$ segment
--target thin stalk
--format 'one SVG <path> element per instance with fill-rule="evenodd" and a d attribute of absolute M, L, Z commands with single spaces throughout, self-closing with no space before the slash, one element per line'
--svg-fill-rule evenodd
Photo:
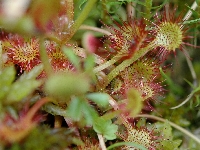
<path fill-rule="evenodd" d="M 67 37 L 67 41 L 72 38 L 72 37 L 76 32 L 87 17 L 89 13 L 92 9 L 94 5 L 97 1 L 98 0 L 88 0 L 83 10 L 76 20 L 75 21 L 75 22 L 70 29 L 71 31 L 69 36 Z"/>
<path fill-rule="evenodd" d="M 188 11 L 184 17 L 183 20 L 184 21 L 188 20 L 191 16 L 192 15 L 192 11 L 190 10 L 188 10 Z M 191 8 L 193 10 L 195 10 L 198 6 L 196 0 L 195 0 L 192 5 Z"/>
<path fill-rule="evenodd" d="M 193 92 L 189 94 L 185 100 L 178 105 L 170 108 L 171 109 L 175 109 L 179 108 L 185 104 L 192 98 L 195 93 Z"/>
<path fill-rule="evenodd" d="M 192 11 L 190 10 L 188 10 L 188 11 L 184 17 L 183 20 L 184 22 L 188 20 L 191 16 L 192 15 Z M 192 10 L 195 10 L 198 6 L 196 1 L 194 1 L 191 7 Z M 180 28 L 183 28 L 184 24 L 180 26 L 182 27 Z"/>
<path fill-rule="evenodd" d="M 93 72 L 96 73 L 101 71 L 106 68 L 107 68 L 112 65 L 116 62 L 122 58 L 122 56 L 116 55 L 115 57 L 108 61 L 94 68 Z"/>
<path fill-rule="evenodd" d="M 199 144 L 200 144 L 200 139 L 194 135 L 190 132 L 174 123 L 170 121 L 168 121 L 171 126 L 180 131 L 191 138 Z M 141 117 L 148 118 L 156 120 L 163 122 L 166 122 L 166 119 L 161 118 L 153 115 L 146 114 L 143 114 L 135 116 L 137 117 Z"/>
<path fill-rule="evenodd" d="M 48 76 L 52 74 L 53 72 L 51 65 L 49 61 L 49 60 L 46 50 L 44 43 L 44 42 L 43 38 L 41 41 L 40 39 L 40 55 L 42 62 L 44 66 L 44 69 L 47 75 Z"/>
<path fill-rule="evenodd" d="M 104 29 L 103 29 L 96 27 L 85 25 L 81 25 L 79 29 L 80 30 L 89 30 L 101 33 L 109 36 L 112 35 L 110 32 Z"/>
<path fill-rule="evenodd" d="M 106 150 L 106 147 L 103 136 L 101 134 L 97 134 L 98 136 L 99 141 L 101 149 L 102 150 Z"/>
<path fill-rule="evenodd" d="M 199 86 L 193 90 L 187 97 L 183 102 L 176 106 L 169 109 L 176 109 L 182 106 L 186 103 L 192 98 L 195 93 L 200 91 L 200 86 Z"/>

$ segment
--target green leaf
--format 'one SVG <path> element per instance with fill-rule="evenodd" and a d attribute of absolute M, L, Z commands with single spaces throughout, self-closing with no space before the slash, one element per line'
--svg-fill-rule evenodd
<path fill-rule="evenodd" d="M 172 128 L 168 122 L 166 121 L 163 125 L 163 127 L 162 132 L 163 130 L 162 134 L 164 138 L 169 139 L 171 140 L 173 136 L 172 133 Z"/>
<path fill-rule="evenodd" d="M 200 22 L 200 18 L 196 19 L 187 21 L 184 21 L 183 24 L 187 24 L 198 23 Z"/>
<path fill-rule="evenodd" d="M 156 127 L 158 130 L 158 131 L 162 132 L 162 137 L 165 139 L 170 139 L 171 140 L 173 136 L 172 133 L 172 128 L 168 122 L 167 120 L 166 122 L 162 123 L 158 122 L 156 123 Z"/>
<path fill-rule="evenodd" d="M 85 93 L 89 90 L 89 86 L 90 87 L 88 78 L 82 74 L 72 73 L 57 73 L 59 74 L 55 74 L 51 76 L 50 76 L 46 82 L 45 87 L 45 91 L 51 96 L 60 100 L 65 100 L 63 101 L 69 100 L 70 97 L 74 95 L 80 95 Z"/>
<path fill-rule="evenodd" d="M 94 124 L 93 127 L 96 133 L 97 132 L 98 134 L 102 134 L 107 140 L 111 140 L 116 139 L 116 133 L 118 129 L 118 126 L 114 124 L 113 125 L 111 120 L 106 120 L 102 118 L 98 118 L 97 121 L 96 119 Z"/>
<path fill-rule="evenodd" d="M 35 88 L 39 87 L 41 84 L 41 82 L 36 80 L 32 80 L 34 79 L 30 80 L 26 80 L 20 81 L 21 80 L 14 82 L 16 83 L 13 83 L 10 89 L 10 93 L 9 91 L 5 104 L 6 103 L 8 104 L 16 102 L 21 100 L 30 94 L 35 90 Z"/>
<path fill-rule="evenodd" d="M 68 107 L 67 111 L 67 115 L 73 119 L 75 121 L 80 121 L 81 117 L 83 116 L 82 112 L 83 108 L 82 110 L 83 103 L 84 101 L 76 97 L 75 97 L 73 98 L 72 98 L 71 102 Z"/>
<path fill-rule="evenodd" d="M 62 50 L 69 60 L 76 68 L 78 70 L 80 70 L 81 66 L 80 68 L 80 60 L 77 55 L 73 52 L 72 48 L 71 48 L 64 46 L 63 45 Z"/>
<path fill-rule="evenodd" d="M 0 71 L 0 100 L 2 100 L 10 90 L 10 87 L 15 78 L 16 70 L 15 72 L 14 66 L 9 67 L 5 68 L 1 73 Z"/>
<path fill-rule="evenodd" d="M 162 123 L 158 122 L 160 123 L 156 123 L 156 127 L 161 134 L 163 139 L 160 144 L 162 149 L 169 150 L 173 149 L 174 150 L 178 150 L 179 145 L 181 144 L 182 140 L 176 139 L 178 140 L 174 140 L 173 137 L 173 135 L 172 128 L 168 122 L 167 120 L 166 122 Z"/>
<path fill-rule="evenodd" d="M 105 107 L 109 104 L 108 99 L 109 101 L 109 95 L 105 93 L 89 93 L 89 95 L 88 93 L 86 97 L 94 102 L 98 105 L 104 107 Z"/>
<path fill-rule="evenodd" d="M 163 140 L 161 141 L 162 147 L 163 149 L 168 150 L 173 150 L 171 149 L 175 150 L 179 150 L 179 148 L 178 148 L 182 141 L 183 140 L 177 140 L 173 141 L 169 140 L 165 139 L 167 140 Z"/>
<path fill-rule="evenodd" d="M 88 1 L 86 0 L 82 0 L 79 6 L 80 11 L 82 6 L 82 5 Z"/>
<path fill-rule="evenodd" d="M 88 55 L 84 62 L 84 67 L 85 71 L 90 71 L 94 68 L 95 64 L 95 59 L 93 55 Z"/>
<path fill-rule="evenodd" d="M 25 16 L 21 17 L 16 23 L 15 26 L 14 26 L 10 24 L 9 23 L 6 27 L 8 26 L 10 30 L 14 30 L 12 31 L 22 34 L 33 34 L 35 31 L 35 26 L 33 21 L 31 17 L 29 16 Z"/>
<path fill-rule="evenodd" d="M 32 68 L 30 72 L 26 73 L 26 72 L 22 75 L 20 76 L 19 80 L 23 81 L 24 80 L 31 79 L 35 79 L 39 76 L 37 75 L 41 75 L 40 74 L 43 70 L 43 65 L 41 64 L 37 66 L 36 65 L 33 69 Z"/>
<path fill-rule="evenodd" d="M 70 103 L 68 108 L 67 109 L 67 115 L 73 119 L 75 121 L 81 121 L 81 120 L 84 116 L 85 121 L 87 125 L 92 125 L 98 116 L 97 112 L 87 103 L 88 102 L 81 98 L 74 97 L 73 99 L 72 97 L 71 103 Z"/>
<path fill-rule="evenodd" d="M 85 119 L 87 125 L 93 125 L 95 120 L 96 120 L 97 117 L 98 119 L 98 114 L 97 113 L 92 106 L 91 107 L 88 103 L 84 103 L 84 106 L 83 104 L 82 109 Z"/>

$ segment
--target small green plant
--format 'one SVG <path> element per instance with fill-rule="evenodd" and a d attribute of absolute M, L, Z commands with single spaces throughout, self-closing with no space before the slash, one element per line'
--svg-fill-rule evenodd
<path fill-rule="evenodd" d="M 199 129 L 199 124 L 195 122 L 199 116 L 199 58 L 197 50 L 199 43 L 199 7 L 197 1 L 179 2 L 146 0 L 142 1 L 130 0 L 117 1 L 111 0 L 54 0 L 44 1 L 40 0 L 30 1 L 22 0 L 16 4 L 8 0 L 1 2 L 0 21 L 0 125 L 0 149 L 23 149 L 27 150 L 36 149 L 42 150 L 65 149 L 90 150 L 129 149 L 139 150 L 198 149 L 200 140 L 196 134 Z M 182 127 L 187 127 L 188 131 Z M 185 67 L 188 63 L 189 68 Z"/>

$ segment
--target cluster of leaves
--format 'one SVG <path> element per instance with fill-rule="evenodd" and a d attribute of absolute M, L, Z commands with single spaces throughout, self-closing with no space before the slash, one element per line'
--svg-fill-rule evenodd
<path fill-rule="evenodd" d="M 161 149 L 198 148 L 200 140 L 179 126 L 187 127 L 195 132 L 199 130 L 198 126 L 192 124 L 199 116 L 199 92 L 198 75 L 200 75 L 198 58 L 192 50 L 191 56 L 194 56 L 194 69 L 186 49 L 187 44 L 194 47 L 198 44 L 199 12 L 200 8 L 193 10 L 189 1 L 187 6 L 193 14 L 193 20 L 184 21 L 182 15 L 177 15 L 177 11 L 170 8 L 173 4 L 182 5 L 178 3 L 167 1 L 161 1 L 155 2 L 151 0 L 140 1 L 136 0 L 121 0 L 117 1 L 109 0 L 52 0 L 46 1 L 40 0 L 30 1 L 22 0 L 16 4 L 8 0 L 0 2 L 0 23 L 1 29 L 0 40 L 0 149 L 25 150 L 37 149 L 41 150 L 66 149 L 92 150 L 109 149 L 139 149 L 146 150 Z M 179 63 L 187 61 L 193 78 L 191 80 L 190 75 L 176 72 L 180 67 L 173 66 L 176 71 L 171 72 L 168 66 L 175 60 L 171 52 L 176 54 L 176 59 Z M 189 142 L 185 141 L 185 136 L 182 132 L 194 139 Z M 194 34 L 194 43 L 191 44 L 189 31 Z M 186 95 L 184 89 L 191 90 L 186 100 L 182 100 Z M 183 53 L 176 52 L 179 48 L 187 56 L 183 58 Z M 196 24 L 194 30 L 188 27 L 192 24 Z M 104 28 L 99 28 L 99 18 Z M 172 126 L 176 128 L 181 131 L 172 131 Z M 165 90 L 163 85 L 164 81 L 167 86 Z M 179 108 L 171 111 L 170 107 Z M 146 116 L 147 119 L 137 120 Z M 162 118 L 157 117 L 152 114 L 162 116 Z M 186 79 L 182 80 L 174 80 L 177 78 Z M 178 106 L 179 101 L 184 101 Z M 158 104 L 159 100 L 164 102 Z"/>

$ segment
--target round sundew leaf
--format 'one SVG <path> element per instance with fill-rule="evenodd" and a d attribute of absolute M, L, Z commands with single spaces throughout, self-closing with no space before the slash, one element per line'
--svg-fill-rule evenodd
<path fill-rule="evenodd" d="M 183 37 L 182 32 L 180 28 L 177 24 L 168 22 L 162 22 L 164 23 L 160 24 L 158 29 L 155 42 L 156 46 L 161 46 L 165 48 L 167 50 L 171 51 L 171 50 L 175 51 L 176 48 L 179 48 L 182 42 Z"/>
<path fill-rule="evenodd" d="M 57 98 L 60 100 L 64 100 L 68 99 L 73 95 L 80 95 L 86 93 L 89 89 L 89 81 L 87 77 L 82 74 L 72 73 L 57 73 L 59 74 L 55 74 L 51 76 L 50 76 L 46 82 L 45 86 L 45 90 L 49 95 L 55 97 L 53 98 Z"/>

